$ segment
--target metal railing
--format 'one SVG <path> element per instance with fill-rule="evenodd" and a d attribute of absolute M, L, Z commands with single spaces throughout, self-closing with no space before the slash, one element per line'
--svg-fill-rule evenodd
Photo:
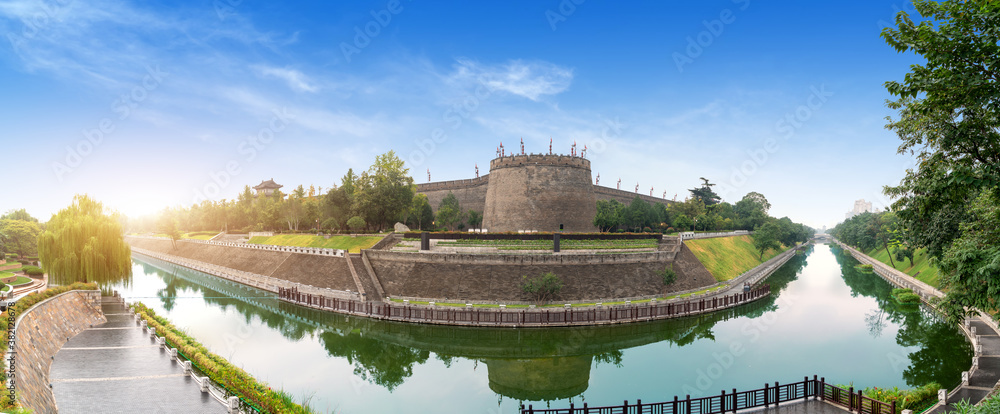
<path fill-rule="evenodd" d="M 818 378 L 814 375 L 812 379 L 805 377 L 803 381 L 786 384 L 765 384 L 763 388 L 746 391 L 738 391 L 734 389 L 728 393 L 724 390 L 718 395 L 696 398 L 691 398 L 689 394 L 682 399 L 675 395 L 672 401 L 649 403 L 643 403 L 639 399 L 632 405 L 626 399 L 622 405 L 590 407 L 585 402 L 582 407 L 576 407 L 572 402 L 568 408 L 534 409 L 531 405 L 519 407 L 522 414 L 721 414 L 759 407 L 777 407 L 784 403 L 800 400 L 805 401 L 810 399 L 823 401 L 846 408 L 851 412 L 866 414 L 894 414 L 896 410 L 895 402 L 886 403 L 863 396 L 860 390 L 856 394 L 852 388 L 845 389 L 826 383 L 825 378 Z"/>
<path fill-rule="evenodd" d="M 278 288 L 278 298 L 288 302 L 312 308 L 394 321 L 481 326 L 561 326 L 607 324 L 644 321 L 693 315 L 730 308 L 754 301 L 770 294 L 770 285 L 764 285 L 750 291 L 708 298 L 621 304 L 622 305 L 551 308 L 506 308 L 503 304 L 496 308 L 476 307 L 470 304 L 465 307 L 401 304 L 390 302 L 374 302 L 343 299 L 301 292 L 296 288 Z"/>

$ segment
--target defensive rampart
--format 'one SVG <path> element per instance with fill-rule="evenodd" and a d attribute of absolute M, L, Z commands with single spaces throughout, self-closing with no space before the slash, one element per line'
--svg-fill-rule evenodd
<path fill-rule="evenodd" d="M 463 210 L 473 209 L 481 213 L 485 208 L 487 188 L 490 180 L 489 175 L 485 175 L 478 178 L 462 180 L 458 180 L 417 184 L 417 193 L 424 194 L 428 197 L 428 201 L 434 211 L 436 212 L 442 200 L 450 193 L 454 194 Z"/>
<path fill-rule="evenodd" d="M 673 202 L 672 200 L 659 197 L 650 196 L 639 192 L 633 192 L 596 185 L 595 184 L 593 190 L 597 200 L 614 200 L 627 205 L 631 203 L 633 199 L 637 196 L 651 205 L 657 203 L 668 205 Z"/>
<path fill-rule="evenodd" d="M 487 189 L 485 209 L 483 213 L 483 227 L 492 232 L 527 230 L 545 231 L 594 232 L 593 219 L 596 215 L 596 199 L 594 195 L 589 160 L 575 156 L 530 154 L 497 158 L 491 161 L 490 182 Z"/>

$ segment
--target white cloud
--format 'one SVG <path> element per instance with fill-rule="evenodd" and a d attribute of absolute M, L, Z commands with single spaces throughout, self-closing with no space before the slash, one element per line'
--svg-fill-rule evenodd
<path fill-rule="evenodd" d="M 546 62 L 527 62 L 520 60 L 512 60 L 505 64 L 493 65 L 487 65 L 468 59 L 459 59 L 455 71 L 449 79 L 454 82 L 477 82 L 497 91 L 501 91 L 520 96 L 536 101 L 545 95 L 555 95 L 563 92 L 569 88 L 573 78 L 573 70 Z"/>
<path fill-rule="evenodd" d="M 290 87 L 294 90 L 302 92 L 316 92 L 320 89 L 306 75 L 299 71 L 294 69 L 269 67 L 257 65 L 253 67 L 261 76 L 277 78 L 286 81 Z"/>

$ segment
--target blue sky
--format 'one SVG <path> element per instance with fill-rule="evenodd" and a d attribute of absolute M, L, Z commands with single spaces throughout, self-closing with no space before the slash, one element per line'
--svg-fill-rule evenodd
<path fill-rule="evenodd" d="M 901 79 L 918 57 L 894 52 L 878 35 L 899 10 L 913 11 L 908 1 L 821 2 L 740 0 L 685 2 L 530 1 L 484 2 L 359 1 L 353 2 L 265 2 L 242 0 L 125 2 L 114 0 L 0 0 L 0 111 L 3 115 L 4 180 L 8 186 L 0 211 L 22 207 L 43 220 L 68 204 L 75 193 L 87 193 L 131 216 L 153 212 L 167 205 L 187 205 L 199 198 L 232 198 L 244 187 L 271 178 L 284 185 L 334 186 L 348 169 L 365 170 L 378 154 L 394 149 L 407 163 L 416 182 L 426 182 L 428 168 L 435 181 L 473 177 L 476 164 L 484 174 L 499 142 L 515 151 L 522 136 L 528 152 L 546 152 L 551 137 L 556 151 L 568 153 L 572 142 L 588 146 L 594 174 L 611 187 L 620 177 L 623 188 L 680 198 L 708 177 L 727 201 L 734 202 L 751 190 L 764 194 L 773 205 L 771 213 L 816 227 L 836 225 L 859 197 L 882 205 L 881 186 L 897 183 L 912 160 L 895 153 L 899 140 L 885 128 L 885 81 Z"/>

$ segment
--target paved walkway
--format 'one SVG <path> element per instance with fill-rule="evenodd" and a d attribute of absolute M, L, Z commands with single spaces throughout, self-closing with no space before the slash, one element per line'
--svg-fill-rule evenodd
<path fill-rule="evenodd" d="M 740 411 L 741 414 L 803 414 L 807 413 L 814 414 L 844 414 L 848 412 L 847 410 L 835 405 L 820 401 L 809 400 L 782 404 L 778 407 L 766 408 L 761 409 Z"/>
<path fill-rule="evenodd" d="M 83 413 L 226 413 L 225 407 L 206 393 L 202 393 L 196 381 L 184 373 L 182 368 L 167 355 L 135 321 L 124 306 L 115 298 L 103 297 L 101 306 L 108 322 L 86 330 L 69 340 L 55 356 L 49 373 L 53 392 L 60 414 Z"/>

